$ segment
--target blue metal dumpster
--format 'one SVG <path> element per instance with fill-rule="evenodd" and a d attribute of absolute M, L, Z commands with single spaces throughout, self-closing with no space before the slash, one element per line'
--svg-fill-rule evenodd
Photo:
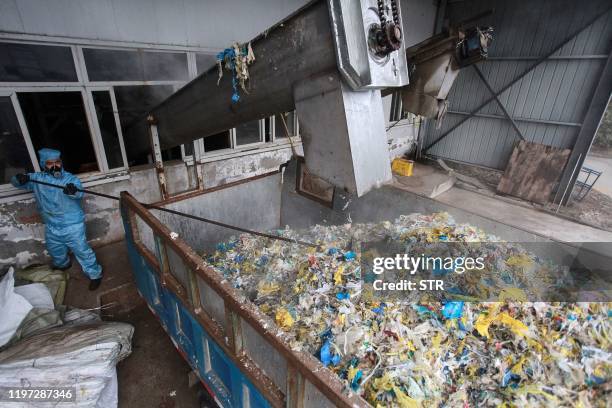
<path fill-rule="evenodd" d="M 272 321 L 205 264 L 202 259 L 186 241 L 190 234 L 192 245 L 198 245 L 203 235 L 209 235 L 214 227 L 175 218 L 162 220 L 164 213 L 154 214 L 125 191 L 121 196 L 121 213 L 124 224 L 129 255 L 138 290 L 169 336 L 179 352 L 191 366 L 220 406 L 229 407 L 308 406 L 366 406 L 367 402 L 355 395 L 349 396 L 342 392 L 343 384 L 312 355 L 292 351 L 284 341 L 282 334 Z M 276 228 L 280 221 L 281 182 L 277 173 L 189 195 L 185 198 L 167 201 L 160 204 L 194 213 L 208 209 L 223 218 L 219 209 L 211 209 L 211 203 L 221 204 L 232 217 L 250 216 L 255 224 L 249 226 L 269 227 L 272 222 Z M 231 205 L 236 195 L 251 197 L 259 207 L 266 201 L 268 215 L 258 215 L 244 206 L 232 210 Z"/>

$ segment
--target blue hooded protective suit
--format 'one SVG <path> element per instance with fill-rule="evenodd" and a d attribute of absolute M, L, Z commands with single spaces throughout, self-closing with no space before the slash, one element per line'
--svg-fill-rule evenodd
<path fill-rule="evenodd" d="M 82 192 L 78 192 L 74 195 L 66 195 L 62 189 L 34 183 L 30 181 L 20 186 L 15 175 L 10 182 L 16 187 L 28 190 L 34 193 L 43 220 L 45 224 L 45 236 L 47 249 L 56 267 L 62 268 L 69 264 L 68 249 L 72 251 L 87 276 L 91 279 L 99 279 L 102 274 L 102 268 L 97 262 L 95 254 L 87 242 L 85 233 L 84 214 L 81 206 Z M 76 176 L 62 169 L 60 176 L 56 177 L 45 171 L 28 174 L 31 179 L 64 186 L 69 183 L 73 183 L 78 188 L 83 188 L 80 181 Z M 38 151 L 41 169 L 45 168 L 46 161 L 60 158 L 60 151 L 44 148 Z"/>

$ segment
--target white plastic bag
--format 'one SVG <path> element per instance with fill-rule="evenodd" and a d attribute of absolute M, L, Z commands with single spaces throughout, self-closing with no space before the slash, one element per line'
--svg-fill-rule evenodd
<path fill-rule="evenodd" d="M 0 282 L 0 347 L 9 342 L 23 320 L 32 308 L 32 306 L 24 297 L 19 294 L 15 293 L 14 286 L 14 271 L 12 267 Z"/>
<path fill-rule="evenodd" d="M 49 290 L 46 285 L 39 283 L 34 283 L 26 285 L 18 286 L 14 288 L 14 292 L 20 295 L 26 299 L 32 306 L 36 308 L 47 309 L 54 309 L 55 307 L 54 302 L 52 298 Z"/>

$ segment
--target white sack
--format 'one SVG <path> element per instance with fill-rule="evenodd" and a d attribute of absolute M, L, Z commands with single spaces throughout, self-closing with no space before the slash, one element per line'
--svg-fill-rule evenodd
<path fill-rule="evenodd" d="M 29 384 L 33 387 L 76 387 L 76 402 L 60 406 L 87 408 L 115 408 L 117 403 L 116 364 L 131 353 L 131 340 L 134 328 L 130 324 L 115 322 L 95 322 L 76 325 L 66 325 L 48 330 L 20 341 L 6 350 L 0 353 L 0 387 L 15 387 Z M 31 404 L 25 406 L 49 406 L 44 404 Z"/>
<path fill-rule="evenodd" d="M 33 307 L 25 298 L 14 291 L 14 271 L 12 267 L 0 282 L 0 346 L 5 345 L 12 338 L 22 321 Z"/>
<path fill-rule="evenodd" d="M 34 283 L 15 287 L 14 292 L 20 295 L 28 301 L 32 306 L 36 308 L 47 309 L 54 309 L 55 307 L 54 303 L 49 290 L 45 284 L 41 283 Z"/>

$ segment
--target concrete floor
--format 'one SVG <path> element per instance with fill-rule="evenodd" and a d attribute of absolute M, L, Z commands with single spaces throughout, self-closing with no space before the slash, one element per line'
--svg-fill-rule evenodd
<path fill-rule="evenodd" d="M 128 258 L 124 241 L 98 248 L 95 252 L 104 270 L 104 277 L 101 287 L 92 293 L 87 287 L 89 281 L 82 273 L 79 265 L 75 261 L 69 271 L 70 277 L 65 300 L 66 305 L 82 308 L 98 308 L 100 298 L 105 302 L 116 295 L 129 301 L 123 301 L 122 308 L 106 309 L 103 314 L 105 320 L 109 320 L 108 316 L 112 313 L 112 320 L 130 323 L 135 327 L 131 355 L 118 364 L 119 407 L 140 408 L 187 408 L 200 407 L 197 397 L 202 385 L 197 384 L 190 389 L 188 385 L 188 375 L 191 369 L 178 353 L 159 323 L 136 292 Z"/>
<path fill-rule="evenodd" d="M 612 233 L 557 217 L 551 214 L 517 205 L 512 204 L 508 202 L 455 187 L 454 187 L 434 199 L 448 205 L 472 212 L 495 221 L 554 240 L 571 243 L 586 242 L 612 242 Z"/>
<path fill-rule="evenodd" d="M 449 206 L 476 214 L 496 222 L 510 226 L 547 238 L 569 243 L 588 242 L 612 242 L 612 233 L 568 220 L 536 209 L 512 203 L 508 201 L 467 190 L 455 186 L 431 199 Z M 431 176 L 431 172 L 441 172 L 431 169 L 400 180 L 395 176 L 394 186 L 421 196 L 427 197 L 427 193 L 433 189 L 435 184 L 439 184 L 440 180 Z M 425 166 L 420 163 L 416 166 Z M 408 182 L 404 179 L 413 179 Z"/>

